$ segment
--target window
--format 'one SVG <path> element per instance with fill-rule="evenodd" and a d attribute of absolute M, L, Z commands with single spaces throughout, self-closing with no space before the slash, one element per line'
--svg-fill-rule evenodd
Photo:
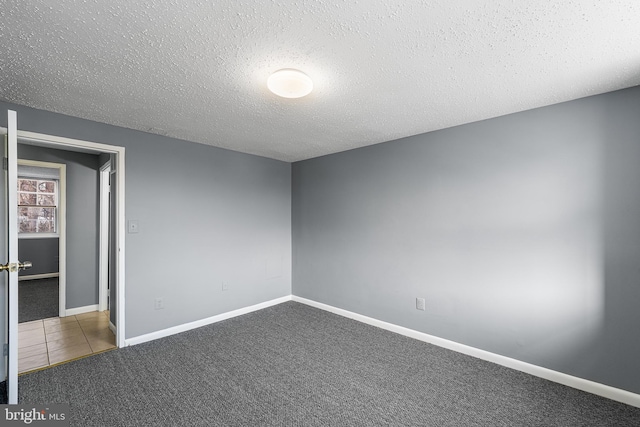
<path fill-rule="evenodd" d="M 19 233 L 25 234 L 42 233 L 54 234 L 57 233 L 58 194 L 58 181 L 50 179 L 39 179 L 35 178 L 19 177 L 18 182 L 18 201 Z"/>

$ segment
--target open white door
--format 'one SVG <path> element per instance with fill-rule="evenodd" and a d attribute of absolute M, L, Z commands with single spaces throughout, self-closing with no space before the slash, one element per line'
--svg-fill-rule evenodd
<path fill-rule="evenodd" d="M 7 244 L 7 263 L 0 265 L 0 269 L 5 271 L 8 276 L 6 291 L 7 311 L 7 342 L 8 346 L 7 359 L 7 391 L 9 404 L 16 404 L 18 399 L 18 270 L 31 267 L 29 262 L 21 263 L 18 259 L 18 221 L 17 198 L 17 115 L 15 111 L 8 111 L 8 121 L 5 151 L 7 169 L 5 182 L 6 186 L 5 190 L 7 207 L 7 224 L 5 228 L 5 236 Z"/>

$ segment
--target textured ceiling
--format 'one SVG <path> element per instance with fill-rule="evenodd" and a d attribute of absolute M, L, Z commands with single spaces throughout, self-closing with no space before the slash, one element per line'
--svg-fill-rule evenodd
<path fill-rule="evenodd" d="M 296 161 L 640 84 L 640 2 L 636 0 L 549 1 L 545 0 L 443 1 L 377 0 L 358 1 L 254 0 L 138 0 L 0 0 L 0 100 L 286 161 Z M 281 68 L 299 68 L 312 78 L 316 88 L 309 96 L 295 100 L 278 98 L 265 89 L 268 75 Z"/>

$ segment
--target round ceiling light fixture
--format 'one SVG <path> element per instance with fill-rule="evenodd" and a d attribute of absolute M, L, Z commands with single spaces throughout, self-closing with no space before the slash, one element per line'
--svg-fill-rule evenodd
<path fill-rule="evenodd" d="M 288 98 L 300 98 L 309 94 L 313 88 L 313 82 L 306 74 L 298 70 L 292 69 L 282 69 L 273 73 L 267 80 L 267 86 L 271 92 L 281 97 Z"/>

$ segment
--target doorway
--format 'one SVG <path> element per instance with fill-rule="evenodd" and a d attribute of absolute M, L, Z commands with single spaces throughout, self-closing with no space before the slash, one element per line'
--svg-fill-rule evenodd
<path fill-rule="evenodd" d="M 125 151 L 124 147 L 114 146 L 104 144 L 24 131 L 18 131 L 18 139 L 21 144 L 32 145 L 41 147 L 99 155 L 104 154 L 111 158 L 109 175 L 112 179 L 111 192 L 112 207 L 113 243 L 111 250 L 113 260 L 107 269 L 112 271 L 110 282 L 112 283 L 110 291 L 111 309 L 108 313 L 109 323 L 113 325 L 115 336 L 115 343 L 117 347 L 124 347 L 125 332 L 124 265 L 125 260 L 124 241 L 125 237 L 124 228 L 125 174 L 124 167 L 124 159 Z M 66 263 L 66 250 L 61 247 L 60 258 L 61 265 Z M 67 311 L 67 315 L 82 316 L 86 313 L 76 313 Z M 95 309 L 105 305 L 105 301 L 99 301 Z"/>
<path fill-rule="evenodd" d="M 100 165 L 104 160 L 110 168 L 111 156 L 70 151 L 26 144 L 18 138 L 18 162 L 19 258 L 32 261 L 33 268 L 19 273 L 18 312 L 18 374 L 23 373 L 115 348 L 115 327 L 111 324 L 107 301 L 98 301 L 99 278 L 97 261 L 103 246 L 99 240 L 97 218 L 102 200 L 98 186 Z M 108 249 L 101 252 L 108 257 Z M 50 163 L 54 160 L 61 163 Z"/>
<path fill-rule="evenodd" d="M 0 209 L 1 217 L 9 219 L 5 231 L 6 247 L 2 251 L 8 261 L 1 269 L 7 272 L 0 282 L 4 286 L 5 310 L 5 357 L 4 362 L 8 403 L 17 403 L 18 397 L 18 312 L 17 305 L 18 271 L 30 267 L 28 260 L 18 261 L 19 244 L 17 234 L 17 143 L 18 139 L 29 144 L 72 151 L 94 153 L 108 153 L 114 160 L 115 171 L 113 175 L 115 179 L 113 187 L 116 193 L 113 197 L 115 226 L 113 275 L 114 281 L 110 318 L 115 321 L 116 345 L 123 348 L 125 344 L 125 232 L 124 228 L 125 176 L 125 151 L 124 147 L 79 140 L 26 131 L 17 130 L 17 115 L 15 111 L 8 110 L 7 128 L 0 128 L 0 132 L 6 135 L 4 146 L 5 156 L 5 175 L 2 180 L 3 185 L 1 190 L 7 209 Z"/>

